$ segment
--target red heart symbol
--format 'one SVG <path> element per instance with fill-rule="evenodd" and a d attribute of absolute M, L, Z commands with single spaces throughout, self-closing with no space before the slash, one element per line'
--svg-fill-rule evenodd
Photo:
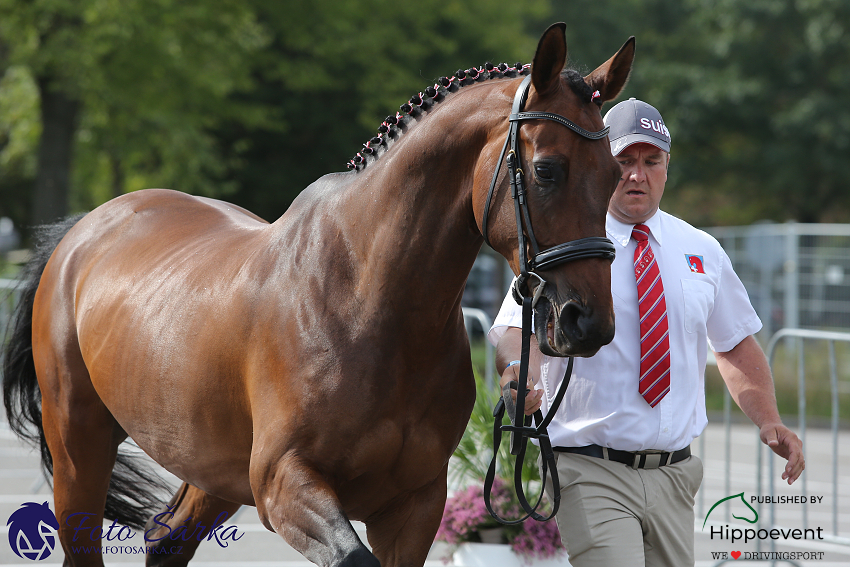
<path fill-rule="evenodd" d="M 732 557 L 736 560 L 740 557 L 742 553 L 739 551 L 732 551 L 731 554 Z"/>

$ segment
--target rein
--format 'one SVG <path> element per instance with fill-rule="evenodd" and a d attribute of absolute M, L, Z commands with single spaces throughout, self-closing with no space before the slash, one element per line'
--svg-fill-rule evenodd
<path fill-rule="evenodd" d="M 614 244 L 607 237 L 588 237 L 564 243 L 541 251 L 532 229 L 523 171 L 520 162 L 518 142 L 520 122 L 528 120 L 550 120 L 558 123 L 587 139 L 600 140 L 607 136 L 609 127 L 591 133 L 563 116 L 546 112 L 523 112 L 532 78 L 529 74 L 522 82 L 515 95 L 509 121 L 509 131 L 490 185 L 483 214 L 482 231 L 485 242 L 490 245 L 487 235 L 489 210 L 503 159 L 507 162 L 512 197 L 515 204 L 520 273 L 512 287 L 513 298 L 522 306 L 522 333 L 520 370 L 518 383 L 513 381 L 503 387 L 502 396 L 494 409 L 494 453 L 485 479 L 484 490 L 485 505 L 491 516 L 501 523 L 509 525 L 518 524 L 529 518 L 544 522 L 555 516 L 560 506 L 560 487 L 555 458 L 547 430 L 565 394 L 572 374 L 573 358 L 570 356 L 566 372 L 544 420 L 540 409 L 534 413 L 535 428 L 531 426 L 531 416 L 524 415 L 532 326 L 532 313 L 547 283 L 536 271 L 549 269 L 564 263 L 587 258 L 601 258 L 613 261 L 615 254 Z M 502 431 L 510 431 L 510 454 L 517 456 L 514 474 L 515 488 L 519 502 L 526 514 L 518 520 L 504 520 L 491 507 L 491 494 Z M 542 459 L 542 483 L 545 488 L 547 473 L 551 471 L 554 497 L 553 510 L 547 518 L 537 513 L 542 500 L 543 488 L 533 508 L 527 500 L 522 485 L 522 472 L 528 438 L 539 439 Z M 533 276 L 538 282 L 533 294 L 528 287 L 528 281 Z M 505 410 L 509 414 L 511 425 L 501 425 Z M 512 399 L 510 389 L 518 390 L 516 402 Z M 530 243 L 533 254 L 531 258 L 527 258 L 527 247 Z"/>

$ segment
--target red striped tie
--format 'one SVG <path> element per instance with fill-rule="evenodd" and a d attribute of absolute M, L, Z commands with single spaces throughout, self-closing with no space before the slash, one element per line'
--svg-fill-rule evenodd
<path fill-rule="evenodd" d="M 651 407 L 655 407 L 670 390 L 670 354 L 668 324 L 665 297 L 659 269 L 655 256 L 648 240 L 650 230 L 644 224 L 637 224 L 633 229 L 632 236 L 637 242 L 634 264 L 639 300 L 641 351 L 639 391 Z"/>

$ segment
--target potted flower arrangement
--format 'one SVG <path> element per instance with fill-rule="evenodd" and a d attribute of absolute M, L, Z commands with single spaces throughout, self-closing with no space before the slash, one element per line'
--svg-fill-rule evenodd
<path fill-rule="evenodd" d="M 454 550 L 454 564 L 467 566 L 484 565 L 568 565 L 555 520 L 543 523 L 528 519 L 520 525 L 506 526 L 499 523 L 486 511 L 483 498 L 483 482 L 492 454 L 492 408 L 498 400 L 498 390 L 495 385 L 489 385 L 476 373 L 477 397 L 469 425 L 453 457 L 450 467 L 451 485 L 465 487 L 458 490 L 447 500 L 441 524 L 435 539 L 449 544 Z M 515 494 L 513 482 L 505 479 L 513 476 L 513 458 L 507 450 L 507 443 L 503 443 L 498 456 L 498 473 L 493 485 L 491 500 L 494 511 L 503 518 L 516 519 L 524 515 Z M 529 444 L 523 476 L 524 490 L 533 503 L 541 488 L 537 462 L 539 452 L 535 446 Z"/>

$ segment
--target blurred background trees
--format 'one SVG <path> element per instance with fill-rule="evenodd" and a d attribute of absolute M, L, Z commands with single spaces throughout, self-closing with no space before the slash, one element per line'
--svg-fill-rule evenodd
<path fill-rule="evenodd" d="M 571 64 L 587 73 L 615 52 L 631 34 L 637 37 L 637 58 L 631 80 L 621 98 L 635 96 L 656 105 L 664 116 L 673 135 L 672 162 L 664 208 L 698 225 L 745 224 L 759 219 L 844 222 L 850 221 L 850 192 L 845 189 L 840 169 L 850 143 L 850 38 L 850 4 L 842 0 L 622 0 L 614 4 L 585 0 L 421 0 L 414 2 L 323 0 L 296 2 L 289 0 L 0 0 L 0 213 L 23 227 L 96 206 L 118 194 L 147 187 L 166 187 L 228 199 L 270 220 L 280 216 L 302 188 L 324 173 L 340 170 L 386 115 L 439 76 L 488 61 L 529 62 L 540 34 L 551 21 L 566 21 Z"/>

